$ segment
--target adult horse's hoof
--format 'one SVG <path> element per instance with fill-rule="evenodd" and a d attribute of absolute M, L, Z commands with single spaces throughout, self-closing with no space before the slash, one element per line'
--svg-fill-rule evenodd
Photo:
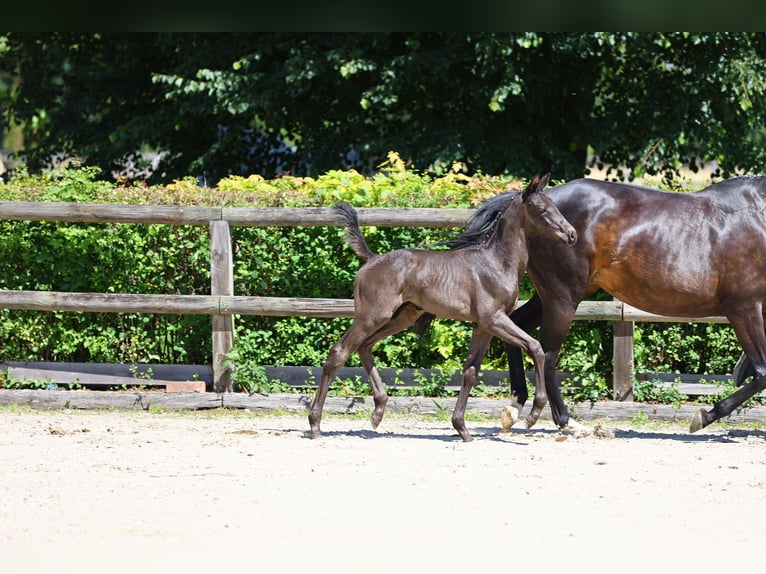
<path fill-rule="evenodd" d="M 502 428 L 501 432 L 507 432 L 517 421 L 519 417 L 519 410 L 513 406 L 507 405 L 503 407 L 501 414 L 501 420 Z"/>
<path fill-rule="evenodd" d="M 693 416 L 691 422 L 690 429 L 690 433 L 694 433 L 700 430 L 706 426 L 706 424 L 704 421 L 705 416 L 707 413 L 703 409 L 699 409 Z"/>

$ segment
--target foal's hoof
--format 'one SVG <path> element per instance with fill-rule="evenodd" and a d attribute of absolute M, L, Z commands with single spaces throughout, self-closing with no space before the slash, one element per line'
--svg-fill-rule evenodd
<path fill-rule="evenodd" d="M 501 432 L 507 432 L 517 421 L 519 417 L 519 411 L 516 407 L 507 405 L 503 407 L 501 414 L 501 420 L 502 428 Z"/>
<path fill-rule="evenodd" d="M 691 422 L 690 429 L 690 433 L 694 433 L 700 430 L 706 426 L 706 423 L 704 422 L 704 418 L 707 413 L 703 409 L 699 409 L 693 416 Z"/>

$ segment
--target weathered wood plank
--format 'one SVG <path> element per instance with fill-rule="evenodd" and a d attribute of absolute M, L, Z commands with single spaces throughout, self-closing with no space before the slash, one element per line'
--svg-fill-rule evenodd
<path fill-rule="evenodd" d="M 37 390 L 17 390 L 1 389 L 0 394 L 0 405 L 23 405 L 38 409 L 76 409 L 91 410 L 108 409 L 131 410 L 147 410 L 151 408 L 174 410 L 202 410 L 222 407 L 221 393 L 166 393 L 162 391 L 81 391 L 57 390 L 53 391 Z"/>
<path fill-rule="evenodd" d="M 125 223 L 148 224 L 207 225 L 212 221 L 224 220 L 235 226 L 327 226 L 340 224 L 333 209 L 329 207 L 288 207 L 284 208 L 262 207 L 251 208 L 239 207 L 143 205 L 55 202 L 0 201 L 0 219 L 9 220 L 54 221 L 88 223 Z M 360 224 L 366 226 L 463 227 L 473 211 L 472 209 L 445 208 L 368 208 L 358 207 Z"/>
<path fill-rule="evenodd" d="M 283 410 L 307 413 L 313 397 L 303 394 L 248 395 L 243 393 L 167 393 L 152 391 L 141 392 L 4 390 L 0 391 L 0 405 L 23 405 L 40 409 L 106 409 L 147 410 L 151 408 L 173 410 L 202 410 L 220 407 L 265 412 Z M 679 406 L 604 401 L 593 403 L 577 403 L 571 405 L 571 413 L 578 420 L 608 419 L 613 421 L 630 420 L 642 412 L 649 420 L 688 421 L 702 405 L 688 404 Z M 387 407 L 388 412 L 418 415 L 433 415 L 453 412 L 456 398 L 390 397 Z M 372 397 L 328 397 L 324 409 L 327 413 L 369 413 L 373 407 Z M 468 400 L 467 412 L 498 418 L 508 400 L 473 397 Z M 740 408 L 722 421 L 734 424 L 748 422 L 766 423 L 766 407 Z M 546 406 L 541 416 L 542 420 L 551 420 L 550 409 Z M 527 404 L 522 415 L 529 409 Z"/>
<path fill-rule="evenodd" d="M 205 382 L 207 388 L 212 389 L 212 368 L 206 365 L 182 365 L 148 364 L 129 365 L 124 364 L 87 363 L 31 362 L 12 361 L 3 367 L 9 377 L 22 381 L 27 380 L 50 381 L 58 385 L 65 385 L 76 383 L 88 388 L 135 386 L 144 386 L 151 387 L 164 386 L 169 382 L 201 380 Z"/>
<path fill-rule="evenodd" d="M 575 313 L 575 319 L 580 320 L 588 320 L 599 321 L 603 320 L 610 321 L 621 321 L 623 318 L 623 302 L 615 300 L 613 301 L 583 301 L 579 304 Z M 527 301 L 519 301 L 517 307 L 526 302 Z"/>
<path fill-rule="evenodd" d="M 180 224 L 193 225 L 208 225 L 211 220 L 221 220 L 221 207 L 144 205 L 50 202 L 30 202 L 0 201 L 0 219 L 11 220 L 50 221 L 92 223 Z"/>
<path fill-rule="evenodd" d="M 233 275 L 233 258 L 229 223 L 225 221 L 214 221 L 210 223 L 211 243 L 210 247 L 211 273 L 211 296 L 234 296 Z M 212 316 L 212 358 L 214 377 L 214 389 L 220 392 L 232 390 L 232 383 L 230 371 L 224 367 L 226 356 L 231 350 L 233 346 L 233 335 L 234 331 L 233 318 L 231 314 Z"/>
<path fill-rule="evenodd" d="M 223 208 L 222 218 L 234 226 L 315 226 L 342 225 L 334 210 L 328 207 L 276 208 L 259 207 L 261 208 Z M 468 209 L 428 208 L 361 208 L 357 208 L 360 225 L 371 226 L 442 227 L 463 227 L 473 211 Z"/>
<path fill-rule="evenodd" d="M 210 295 L 118 294 L 14 290 L 0 290 L 0 308 L 47 311 L 163 313 L 172 314 L 233 314 L 275 316 L 300 316 L 329 318 L 354 316 L 353 299 L 306 298 Z M 578 308 L 574 318 L 582 320 L 620 320 L 622 303 L 609 301 L 583 301 Z M 519 301 L 519 306 L 526 301 Z"/>
<path fill-rule="evenodd" d="M 295 298 L 285 297 L 233 296 L 235 297 L 220 297 L 220 312 L 228 314 L 258 315 L 267 316 L 301 316 L 327 318 L 354 317 L 354 305 L 352 299 Z"/>
<path fill-rule="evenodd" d="M 120 294 L 11 290 L 0 290 L 0 308 L 25 310 L 87 312 L 124 312 L 178 314 L 205 314 L 210 315 L 219 313 L 220 303 L 219 297 L 202 295 L 163 295 L 141 294 Z"/>
<path fill-rule="evenodd" d="M 683 322 L 706 323 L 726 323 L 729 321 L 724 317 L 720 316 L 700 317 L 682 317 L 658 315 L 649 313 L 623 302 L 623 318 L 625 321 L 644 322 Z"/>
<path fill-rule="evenodd" d="M 633 388 L 633 370 L 634 360 L 633 333 L 634 325 L 632 322 L 620 321 L 614 321 L 613 348 L 613 399 L 617 401 L 632 401 L 634 397 Z"/>

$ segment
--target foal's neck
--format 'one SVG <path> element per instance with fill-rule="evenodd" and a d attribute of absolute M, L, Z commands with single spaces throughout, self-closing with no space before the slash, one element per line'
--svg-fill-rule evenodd
<path fill-rule="evenodd" d="M 527 257 L 525 219 L 526 215 L 524 211 L 525 207 L 521 201 L 521 197 L 516 197 L 501 215 L 499 219 L 496 231 L 490 241 L 491 245 L 502 259 L 526 262 Z"/>

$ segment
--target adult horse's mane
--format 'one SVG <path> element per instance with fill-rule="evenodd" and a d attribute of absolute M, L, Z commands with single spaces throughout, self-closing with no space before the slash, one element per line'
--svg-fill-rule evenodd
<path fill-rule="evenodd" d="M 465 230 L 457 237 L 440 242 L 441 245 L 445 245 L 454 250 L 480 245 L 488 241 L 497 229 L 497 224 L 500 218 L 519 192 L 506 192 L 483 201 L 467 221 Z"/>

